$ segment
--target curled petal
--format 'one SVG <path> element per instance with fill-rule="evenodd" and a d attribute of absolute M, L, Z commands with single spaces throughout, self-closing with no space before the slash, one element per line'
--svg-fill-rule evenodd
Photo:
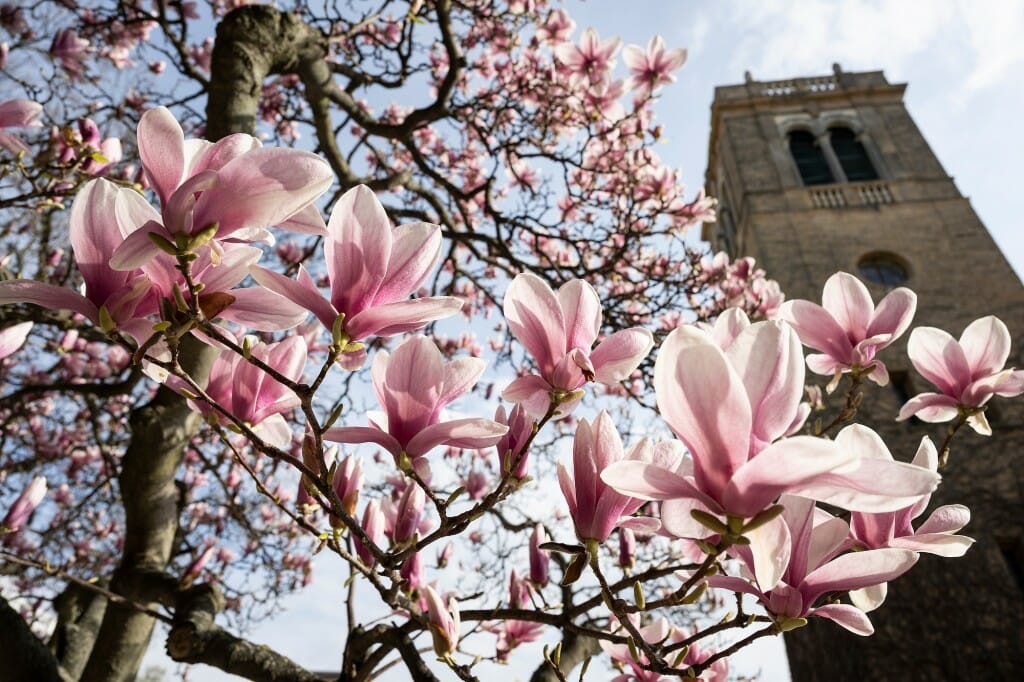
<path fill-rule="evenodd" d="M 873 634 L 874 628 L 867 616 L 855 606 L 843 604 L 831 604 L 815 608 L 812 615 L 826 618 L 835 622 L 844 628 L 857 635 L 866 636 Z"/>
<path fill-rule="evenodd" d="M 438 445 L 444 444 L 459 448 L 483 448 L 496 444 L 508 430 L 507 426 L 490 420 L 478 418 L 466 418 L 433 424 L 416 434 L 408 443 L 406 450 L 410 457 L 419 457 Z"/>
<path fill-rule="evenodd" d="M 363 339 L 373 335 L 386 337 L 418 330 L 431 322 L 457 314 L 463 307 L 462 301 L 454 297 L 430 297 L 418 299 L 413 299 L 373 306 L 356 314 L 346 321 L 345 328 L 352 339 Z"/>
<path fill-rule="evenodd" d="M 653 335 L 647 329 L 637 328 L 618 331 L 602 341 L 589 356 L 594 368 L 595 381 L 605 384 L 611 384 L 626 380 L 649 353 L 653 346 Z"/>
<path fill-rule="evenodd" d="M 924 393 L 916 396 L 903 405 L 900 410 L 897 421 L 903 421 L 915 416 L 926 422 L 937 423 L 953 420 L 958 414 L 956 398 L 937 393 Z"/>

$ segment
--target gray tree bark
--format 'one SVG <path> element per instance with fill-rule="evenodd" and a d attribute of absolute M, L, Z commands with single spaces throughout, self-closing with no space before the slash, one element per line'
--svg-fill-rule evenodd
<path fill-rule="evenodd" d="M 119 481 L 126 514 L 126 539 L 122 560 L 111 581 L 111 590 L 132 599 L 151 604 L 163 596 L 163 580 L 152 581 L 164 573 L 170 559 L 179 520 L 178 490 L 175 481 L 184 449 L 200 425 L 200 419 L 175 392 L 162 387 L 149 404 L 137 410 L 131 417 L 132 441 L 123 459 Z M 319 33 L 295 17 L 266 6 L 247 6 L 230 13 L 218 26 L 212 60 L 207 109 L 206 137 L 214 141 L 233 133 L 253 133 L 262 83 L 269 74 L 295 71 L 302 59 L 322 59 L 326 52 L 324 40 Z M 110 604 L 81 679 L 85 682 L 125 682 L 134 679 L 153 632 L 153 618 L 121 604 Z M 201 385 L 205 385 L 216 349 L 187 338 L 181 349 L 181 365 Z"/>

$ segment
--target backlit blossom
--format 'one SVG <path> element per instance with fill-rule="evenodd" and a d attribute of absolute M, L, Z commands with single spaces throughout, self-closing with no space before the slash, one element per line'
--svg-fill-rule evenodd
<path fill-rule="evenodd" d="M 873 627 L 864 612 L 855 606 L 841 603 L 818 603 L 824 594 L 855 590 L 891 581 L 911 568 L 917 562 L 918 554 L 906 549 L 885 548 L 840 554 L 847 537 L 848 527 L 844 521 L 816 510 L 813 501 L 800 497 L 784 496 L 780 501 L 784 509 L 779 527 L 783 531 L 776 539 L 777 560 L 784 568 L 779 579 L 773 570 L 765 578 L 756 560 L 745 547 L 736 547 L 736 554 L 742 557 L 748 571 L 749 579 L 717 575 L 708 580 L 711 586 L 754 595 L 785 630 L 800 623 L 795 620 L 811 616 L 827 618 L 858 635 L 872 635 Z"/>
<path fill-rule="evenodd" d="M 651 532 L 658 529 L 658 521 L 647 517 L 631 517 L 645 502 L 619 492 L 602 480 L 601 474 L 611 464 L 625 460 L 635 460 L 646 454 L 646 442 L 637 443 L 626 455 L 619 435 L 609 415 L 603 410 L 592 424 L 580 419 L 573 445 L 573 465 L 571 470 L 559 462 L 558 471 L 559 483 L 573 519 L 578 537 L 582 540 L 605 541 L 616 527 L 633 527 Z"/>
<path fill-rule="evenodd" d="M 916 370 L 939 389 L 938 393 L 930 392 L 917 395 L 901 407 L 898 419 L 903 420 L 916 416 L 926 422 L 948 422 L 961 414 L 967 418 L 967 422 L 977 433 L 991 436 L 991 429 L 982 409 L 993 396 L 1014 397 L 1024 393 L 1024 370 L 1004 369 L 1011 347 L 1010 334 L 1003 322 L 992 315 L 975 321 L 968 325 L 957 341 L 945 331 L 930 327 L 920 327 L 913 330 L 908 343 L 908 354 Z"/>
<path fill-rule="evenodd" d="M 887 385 L 889 378 L 885 365 L 875 357 L 877 353 L 897 340 L 908 328 L 916 310 L 917 298 L 915 292 L 903 287 L 897 288 L 887 294 L 876 308 L 867 289 L 860 280 L 844 272 L 838 272 L 830 277 L 825 284 L 821 306 L 804 300 L 788 301 L 780 307 L 778 317 L 792 324 L 798 333 L 803 344 L 822 353 L 808 356 L 807 364 L 814 373 L 829 376 L 849 372 L 863 372 L 873 381 L 882 386 Z"/>
<path fill-rule="evenodd" d="M 406 224 L 393 228 L 380 202 L 368 187 L 358 186 L 344 194 L 332 210 L 325 242 L 325 253 L 331 289 L 330 300 L 324 298 L 305 269 L 300 267 L 296 281 L 264 268 L 254 268 L 252 274 L 259 283 L 313 312 L 326 328 L 334 330 L 338 317 L 342 315 L 339 332 L 343 331 L 347 341 L 357 341 L 372 336 L 390 336 L 417 330 L 432 321 L 455 314 L 463 307 L 461 301 L 454 297 L 409 298 L 421 285 L 435 266 L 440 256 L 441 238 L 439 226 L 423 222 Z M 366 354 L 362 353 L 345 364 L 357 367 L 361 364 Z M 342 360 L 349 356 L 357 353 L 343 353 Z"/>
<path fill-rule="evenodd" d="M 525 273 L 517 276 L 509 287 L 504 300 L 504 312 L 510 330 L 538 365 L 540 376 L 532 374 L 515 379 L 502 393 L 504 399 L 522 404 L 531 415 L 541 417 L 547 412 L 553 401 L 562 403 L 558 408 L 564 415 L 572 411 L 581 396 L 575 393 L 589 381 L 610 385 L 626 379 L 647 355 L 654 343 L 651 332 L 638 327 L 619 331 L 609 336 L 591 350 L 600 332 L 602 313 L 599 299 L 593 287 L 581 280 L 570 280 L 555 293 L 543 280 L 533 274 Z"/>
<path fill-rule="evenodd" d="M 413 465 L 422 468 L 426 463 L 416 461 L 438 445 L 466 448 L 479 448 L 494 445 L 507 430 L 506 426 L 487 419 L 469 418 L 442 421 L 442 411 L 455 399 L 472 388 L 484 370 L 486 362 L 477 358 L 458 358 L 446 363 L 434 342 L 425 336 L 413 336 L 398 346 L 392 356 L 383 350 L 376 354 L 372 366 L 372 378 L 375 392 L 386 414 L 368 427 L 337 427 L 326 430 L 324 437 L 328 440 L 343 443 L 374 443 L 386 449 L 401 463 L 404 456 L 410 458 Z"/>
<path fill-rule="evenodd" d="M 155 242 L 161 239 L 178 248 L 193 250 L 204 244 L 219 248 L 219 240 L 246 241 L 267 240 L 267 227 L 285 224 L 294 231 L 323 233 L 323 224 L 312 204 L 331 184 L 333 176 L 327 163 L 315 154 L 293 149 L 263 147 L 257 138 L 243 134 L 230 135 L 215 143 L 196 139 L 185 139 L 181 126 L 168 109 L 161 107 L 147 111 L 141 118 L 138 129 L 139 154 L 148 180 L 160 199 L 161 213 L 130 234 L 114 253 L 109 266 L 118 269 L 129 270 L 142 266 L 161 251 Z"/>
<path fill-rule="evenodd" d="M 650 40 L 646 49 L 633 45 L 627 46 L 623 51 L 623 60 L 630 69 L 631 74 L 628 87 L 640 87 L 648 92 L 656 91 L 663 84 L 675 82 L 675 77 L 671 74 L 682 67 L 686 60 L 687 52 L 684 48 L 665 49 L 664 42 L 661 36 L 655 35 Z"/>
<path fill-rule="evenodd" d="M 13 99 L 0 102 L 0 147 L 14 154 L 29 151 L 28 145 L 18 137 L 3 130 L 4 128 L 39 127 L 38 119 L 42 112 L 43 108 L 39 103 L 25 99 Z"/>

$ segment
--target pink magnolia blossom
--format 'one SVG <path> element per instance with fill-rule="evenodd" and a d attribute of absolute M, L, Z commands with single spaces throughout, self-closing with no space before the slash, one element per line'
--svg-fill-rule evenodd
<path fill-rule="evenodd" d="M 889 379 L 885 365 L 875 357 L 877 353 L 897 340 L 909 327 L 916 309 L 917 298 L 915 293 L 904 287 L 894 289 L 885 296 L 876 308 L 867 289 L 860 280 L 844 272 L 838 272 L 830 277 L 825 284 L 821 306 L 802 300 L 789 301 L 781 306 L 777 316 L 793 325 L 804 344 L 823 353 L 808 356 L 807 363 L 811 370 L 820 375 L 835 375 L 837 381 L 840 373 L 863 372 L 878 385 L 885 386 Z"/>
<path fill-rule="evenodd" d="M 538 523 L 535 527 L 530 539 L 529 551 L 530 573 L 530 579 L 533 583 L 542 587 L 547 585 L 549 580 L 550 556 L 547 550 L 541 549 L 541 545 L 551 540 L 550 539 L 543 525 Z"/>
<path fill-rule="evenodd" d="M 803 436 L 785 438 L 801 410 L 804 371 L 799 341 L 792 329 L 780 322 L 760 322 L 741 329 L 724 352 L 711 335 L 695 327 L 683 326 L 671 333 L 663 344 L 655 366 L 654 382 L 660 413 L 690 452 L 692 461 L 666 450 L 660 461 L 635 461 L 612 465 L 602 474 L 605 481 L 623 493 L 642 498 L 663 500 L 661 520 L 666 531 L 679 537 L 702 538 L 713 534 L 689 514 L 694 509 L 722 518 L 752 519 L 768 508 L 782 493 L 800 494 L 850 509 L 888 512 L 912 503 L 935 488 L 940 477 L 913 465 L 875 460 L 842 441 L 842 431 L 835 441 Z M 770 556 L 775 549 L 769 545 L 756 548 L 759 556 Z"/>
<path fill-rule="evenodd" d="M 558 471 L 559 483 L 573 519 L 577 535 L 582 540 L 595 540 L 602 544 L 616 527 L 632 527 L 652 532 L 660 526 L 656 520 L 648 517 L 631 517 L 645 502 L 619 492 L 602 480 L 601 474 L 612 464 L 626 460 L 633 461 L 649 455 L 648 449 L 649 441 L 640 441 L 625 455 L 620 437 L 609 415 L 603 410 L 594 421 L 593 425 L 581 419 L 575 435 L 573 450 L 573 466 L 571 471 L 559 462 Z"/>
<path fill-rule="evenodd" d="M 385 538 L 385 532 L 386 520 L 379 501 L 375 499 L 369 502 L 364 511 L 361 525 L 368 538 L 379 547 Z M 353 534 L 353 544 L 359 558 L 367 567 L 373 567 L 376 561 L 373 553 L 360 539 L 358 535 Z"/>
<path fill-rule="evenodd" d="M 349 516 L 354 516 L 362 488 L 364 484 L 364 477 L 361 460 L 353 456 L 346 456 L 336 467 L 332 484 L 336 494 L 341 501 L 343 509 Z M 332 515 L 330 519 L 332 527 L 342 528 L 345 524 L 341 518 Z"/>
<path fill-rule="evenodd" d="M 0 303 L 32 303 L 46 308 L 71 310 L 81 314 L 98 326 L 105 327 L 111 323 L 120 328 L 134 320 L 157 311 L 156 302 L 150 294 L 155 279 L 161 279 L 156 273 L 145 274 L 141 270 L 123 271 L 110 270 L 108 262 L 115 249 L 122 243 L 129 230 L 142 224 L 153 209 L 135 192 L 101 179 L 88 182 L 74 199 L 69 218 L 69 236 L 76 263 L 84 282 L 84 295 L 62 287 L 31 280 L 13 280 L 0 283 Z M 148 324 L 142 334 L 149 335 Z"/>
<path fill-rule="evenodd" d="M 41 104 L 27 99 L 14 99 L 0 102 L 0 147 L 14 154 L 22 152 L 28 152 L 29 148 L 25 142 L 15 135 L 3 131 L 4 128 L 21 127 L 36 127 L 40 126 L 38 119 L 42 112 L 43 108 Z"/>
<path fill-rule="evenodd" d="M 186 140 L 180 125 L 168 109 L 161 107 L 146 112 L 140 121 L 138 131 L 139 152 L 148 181 L 159 197 L 162 209 L 161 214 L 130 234 L 116 250 L 110 262 L 110 268 L 129 270 L 142 266 L 161 252 L 154 239 L 162 239 L 179 248 L 193 250 L 207 241 L 214 249 L 219 248 L 219 240 L 250 241 L 266 238 L 266 228 L 279 224 L 300 232 L 323 233 L 323 224 L 312 204 L 331 184 L 333 175 L 328 164 L 315 154 L 298 150 L 263 147 L 257 138 L 243 134 L 230 135 L 215 143 L 194 139 Z"/>
<path fill-rule="evenodd" d="M 579 45 L 568 42 L 558 44 L 554 49 L 555 54 L 570 76 L 570 84 L 575 87 L 581 84 L 590 84 L 598 82 L 609 73 L 613 65 L 613 59 L 621 44 L 620 38 L 611 38 L 602 42 L 596 30 L 588 27 L 582 35 Z"/>
<path fill-rule="evenodd" d="M 914 529 L 912 521 L 922 515 L 928 505 L 931 495 L 926 495 L 915 503 L 899 510 L 881 513 L 852 512 L 849 520 L 850 530 L 849 543 L 856 549 L 897 548 L 948 557 L 961 557 L 975 541 L 968 537 L 954 534 L 970 522 L 969 508 L 958 504 L 941 506 L 933 511 L 929 517 L 918 529 Z M 861 450 L 870 456 L 883 460 L 892 460 L 892 456 L 880 437 L 869 429 L 854 425 L 845 430 L 862 441 Z M 851 593 L 851 597 L 855 605 L 865 611 L 869 611 L 881 604 L 886 597 L 886 582 Z M 936 471 L 938 467 L 938 453 L 932 441 L 926 436 L 922 440 L 912 464 L 930 471 Z"/>
<path fill-rule="evenodd" d="M 641 660 L 636 660 L 628 644 L 616 644 L 600 639 L 601 649 L 611 658 L 624 673 L 611 678 L 611 682 L 666 682 L 670 679 L 658 673 L 644 668 L 648 661 L 645 654 L 634 648 Z M 631 614 L 629 618 L 645 641 L 654 644 L 676 641 L 681 641 L 687 637 L 686 632 L 676 629 L 663 617 L 641 626 L 639 616 Z M 687 647 L 687 652 L 681 661 L 676 661 L 676 666 L 681 668 L 702 663 L 715 653 L 714 651 L 700 647 L 695 641 Z M 706 682 L 726 682 L 728 678 L 728 661 L 724 658 L 716 661 L 696 679 Z M 613 633 L 622 635 L 627 633 L 613 617 L 610 624 Z"/>
<path fill-rule="evenodd" d="M 390 534 L 392 541 L 395 545 L 403 545 L 413 540 L 416 536 L 421 526 L 426 500 L 426 494 L 420 486 L 410 482 L 406 486 L 395 508 L 395 515 Z"/>
<path fill-rule="evenodd" d="M 481 448 L 493 445 L 508 431 L 506 426 L 487 419 L 469 418 L 441 421 L 443 408 L 474 386 L 487 364 L 479 358 L 459 358 L 446 363 L 434 342 L 425 336 L 413 336 L 398 346 L 393 355 L 383 351 L 377 352 L 372 365 L 372 381 L 379 401 L 385 411 L 383 418 L 367 427 L 337 427 L 326 430 L 324 437 L 328 440 L 343 443 L 375 443 L 390 452 L 401 465 L 404 456 L 410 458 L 413 465 L 426 471 L 426 462 L 420 459 L 438 444 L 464 448 Z"/>
<path fill-rule="evenodd" d="M 408 300 L 411 293 L 417 290 L 433 269 L 440 257 L 441 237 L 439 226 L 426 223 L 412 223 L 393 228 L 380 202 L 368 187 L 359 186 L 343 194 L 331 213 L 325 245 L 327 267 L 331 288 L 330 300 L 325 300 L 304 268 L 300 267 L 297 281 L 263 268 L 254 268 L 252 274 L 259 283 L 311 311 L 329 329 L 334 329 L 341 315 L 340 329 L 350 342 L 373 336 L 389 336 L 418 330 L 428 323 L 457 313 L 462 307 L 461 301 L 453 297 L 432 297 Z M 346 353 L 342 357 L 355 354 L 354 367 L 361 365 L 366 354 Z"/>
<path fill-rule="evenodd" d="M 0 360 L 10 356 L 16 352 L 25 342 L 34 324 L 30 321 L 20 323 L 4 328 L 0 331 Z"/>
<path fill-rule="evenodd" d="M 86 174 L 97 177 L 103 175 L 122 158 L 122 150 L 121 141 L 114 137 L 103 139 L 95 122 L 88 118 L 83 118 L 78 121 L 77 130 L 70 126 L 60 129 L 54 127 L 51 136 L 51 143 L 60 163 L 67 165 L 74 163 L 82 154 L 80 169 Z"/>
<path fill-rule="evenodd" d="M 837 603 L 819 604 L 819 599 L 826 594 L 860 589 L 891 581 L 911 568 L 919 558 L 916 553 L 906 549 L 886 548 L 839 554 L 846 541 L 849 530 L 846 522 L 815 509 L 813 501 L 800 497 L 784 496 L 780 501 L 784 508 L 778 528 L 776 543 L 778 561 L 784 568 L 780 580 L 773 569 L 764 578 L 758 560 L 744 547 L 735 548 L 747 567 L 751 579 L 717 575 L 708 579 L 710 586 L 756 596 L 767 611 L 775 617 L 784 630 L 800 624 L 792 621 L 810 616 L 827 618 L 856 634 L 869 636 L 874 629 L 863 611 L 853 605 Z M 770 529 L 766 525 L 754 533 Z"/>
<path fill-rule="evenodd" d="M 11 506 L 1 522 L 0 527 L 9 531 L 16 531 L 22 527 L 45 496 L 47 489 L 46 477 L 36 477 L 28 484 Z"/>
<path fill-rule="evenodd" d="M 602 315 L 599 298 L 593 287 L 581 280 L 572 280 L 563 285 L 556 294 L 541 278 L 528 273 L 517 275 L 509 287 L 504 300 L 504 313 L 511 332 L 537 363 L 541 375 L 526 375 L 515 380 L 501 393 L 504 399 L 519 403 L 533 416 L 543 416 L 554 401 L 561 402 L 560 411 L 567 415 L 575 406 L 581 396 L 575 393 L 589 381 L 612 385 L 626 379 L 647 355 L 653 345 L 653 336 L 648 330 L 637 327 L 616 332 L 591 349 L 600 332 Z"/>
<path fill-rule="evenodd" d="M 662 37 L 655 34 L 650 40 L 646 50 L 638 46 L 630 45 L 623 49 L 623 59 L 631 72 L 629 83 L 630 88 L 639 87 L 648 92 L 652 92 L 656 90 L 662 85 L 675 82 L 676 78 L 671 74 L 683 66 L 687 57 L 687 51 L 682 48 L 675 48 L 666 51 Z"/>
<path fill-rule="evenodd" d="M 429 585 L 424 588 L 424 596 L 426 601 L 428 621 L 433 640 L 433 647 L 438 656 L 445 657 L 450 656 L 456 650 L 460 636 L 460 614 L 458 602 L 452 597 L 445 603 L 433 588 Z"/>
<path fill-rule="evenodd" d="M 550 12 L 542 25 L 537 30 L 537 37 L 544 44 L 551 46 L 556 46 L 561 43 L 567 42 L 575 29 L 576 25 L 565 10 L 559 9 L 555 9 Z"/>
<path fill-rule="evenodd" d="M 404 581 L 403 590 L 410 594 L 416 593 L 424 584 L 425 580 L 425 568 L 423 558 L 421 552 L 414 552 L 403 561 L 399 574 Z"/>
<path fill-rule="evenodd" d="M 529 451 L 525 448 L 528 442 L 533 435 L 534 422 L 525 411 L 521 404 L 517 404 L 506 417 L 505 407 L 500 404 L 495 413 L 495 422 L 508 426 L 508 431 L 501 437 L 496 446 L 502 473 L 515 479 L 522 480 L 527 476 L 529 456 Z"/>
<path fill-rule="evenodd" d="M 31 280 L 0 281 L 0 303 L 30 303 L 52 309 L 65 309 L 79 313 L 108 332 L 116 328 L 142 341 L 152 335 L 152 323 L 147 318 L 160 312 L 160 299 L 171 297 L 175 286 L 188 291 L 172 256 L 160 250 L 141 267 L 125 270 L 112 269 L 108 264 L 125 243 L 160 217 L 136 191 L 99 179 L 87 183 L 74 199 L 69 219 L 69 236 L 76 263 L 84 282 L 84 295 L 62 287 Z M 216 315 L 264 332 L 289 328 L 301 322 L 306 313 L 288 300 L 262 288 L 231 289 L 247 277 L 250 268 L 261 255 L 259 248 L 228 242 L 220 247 L 219 255 L 205 249 L 192 264 L 192 280 L 205 286 L 198 303 L 209 300 L 212 294 L 230 292 L 226 309 L 216 311 Z"/>
<path fill-rule="evenodd" d="M 964 331 L 958 341 L 942 330 L 930 327 L 920 327 L 913 330 L 908 343 L 908 354 L 916 370 L 939 389 L 939 393 L 932 392 L 919 394 L 903 405 L 897 419 L 903 421 L 914 415 L 927 422 L 943 422 L 951 420 L 962 414 L 973 429 L 982 435 L 991 435 L 991 429 L 982 409 L 993 396 L 1013 397 L 1024 393 L 1024 370 L 1003 369 L 1010 352 L 1011 338 L 1005 324 L 993 315 L 973 321 Z"/>
<path fill-rule="evenodd" d="M 291 441 L 291 428 L 283 415 L 299 405 L 301 401 L 293 391 L 241 356 L 232 352 L 222 352 L 213 363 L 206 392 L 213 402 L 223 407 L 232 415 L 252 428 L 258 436 L 271 445 L 283 447 Z M 250 354 L 289 379 L 298 382 L 305 367 L 307 352 L 303 337 L 291 336 L 280 342 L 267 344 L 257 342 L 250 347 Z M 194 409 L 223 423 L 229 423 L 225 417 L 204 402 L 196 400 L 189 403 Z M 167 385 L 179 391 L 188 389 L 176 376 L 167 378 Z"/>
<path fill-rule="evenodd" d="M 50 53 L 56 60 L 60 62 L 61 66 L 71 79 L 76 80 L 81 78 L 84 74 L 84 61 L 92 51 L 89 40 L 79 37 L 75 30 L 67 28 L 58 30 L 51 44 Z"/>

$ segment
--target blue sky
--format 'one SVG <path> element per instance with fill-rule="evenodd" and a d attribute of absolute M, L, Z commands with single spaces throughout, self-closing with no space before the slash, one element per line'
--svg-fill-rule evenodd
<path fill-rule="evenodd" d="M 848 71 L 883 69 L 891 82 L 908 82 L 906 105 L 946 169 L 987 226 L 1018 272 L 1024 272 L 1024 244 L 1018 224 L 1024 212 L 1024 194 L 1016 185 L 1020 175 L 1015 160 L 1024 156 L 1024 137 L 1017 128 L 1024 97 L 1020 74 L 1024 65 L 1024 3 L 940 0 L 917 2 L 778 0 L 742 2 L 646 0 L 576 0 L 565 5 L 577 22 L 577 33 L 591 25 L 605 38 L 616 34 L 627 44 L 645 45 L 652 35 L 660 32 L 669 47 L 688 47 L 689 58 L 675 85 L 665 89 L 657 111 L 665 133 L 658 151 L 664 160 L 682 169 L 682 178 L 693 191 L 703 184 L 713 86 L 741 82 L 747 69 L 759 80 L 830 74 L 833 61 Z M 280 618 L 257 629 L 252 636 L 314 668 L 335 668 L 340 657 L 342 632 L 334 617 L 343 594 L 337 575 L 341 568 L 320 563 L 315 586 L 291 600 Z M 787 680 L 779 646 L 748 655 L 747 672 L 763 666 L 763 680 Z M 158 634 L 147 662 L 171 669 Z M 228 679 L 215 671 L 196 668 L 189 679 L 200 681 Z M 507 679 L 527 678 L 530 673 L 509 668 Z"/>

